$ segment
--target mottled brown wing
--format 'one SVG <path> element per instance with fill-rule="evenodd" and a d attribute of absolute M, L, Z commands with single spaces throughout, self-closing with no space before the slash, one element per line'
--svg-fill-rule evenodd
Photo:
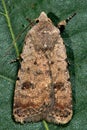
<path fill-rule="evenodd" d="M 65 46 L 61 37 L 59 36 L 57 40 L 56 44 L 52 52 L 51 51 L 51 56 L 50 58 L 52 63 L 54 63 L 50 65 L 52 75 L 52 79 L 54 90 L 54 105 L 52 109 L 52 111 L 50 111 L 47 117 L 47 121 L 52 122 L 59 124 L 60 122 L 60 124 L 64 124 L 70 121 L 70 120 L 72 116 L 72 97 L 71 84 L 69 80 L 70 78 L 69 73 L 67 68 L 67 64 L 66 60 L 67 58 Z"/>
<path fill-rule="evenodd" d="M 19 80 L 16 83 L 15 93 L 14 98 L 14 106 L 13 113 L 16 121 L 21 122 L 27 121 L 31 121 L 35 122 L 40 120 L 43 119 L 49 122 L 53 122 L 57 124 L 62 123 L 60 124 L 64 124 L 66 123 L 71 119 L 72 115 L 72 98 L 71 85 L 69 79 L 69 71 L 68 73 L 66 58 L 67 58 L 66 53 L 65 44 L 64 46 L 63 41 L 59 33 L 59 31 L 52 23 L 44 12 L 42 12 L 38 19 L 39 23 L 31 29 L 27 35 L 24 46 L 22 56 L 23 60 L 21 64 L 21 67 L 18 73 Z"/>
<path fill-rule="evenodd" d="M 51 88 L 50 83 L 51 85 L 51 81 L 49 73 L 49 68 L 47 59 L 42 51 L 43 50 L 36 51 L 33 43 L 38 42 L 34 37 L 34 29 L 31 29 L 31 30 L 27 35 L 25 42 L 25 43 L 22 54 L 21 56 L 23 60 L 21 64 L 21 67 L 18 73 L 18 78 L 20 79 L 16 81 L 16 86 L 15 90 L 14 99 L 13 113 L 14 117 L 17 122 L 21 122 L 27 121 L 31 122 L 31 121 L 35 122 L 40 120 L 43 119 L 46 113 L 46 106 L 47 107 L 49 107 L 51 103 L 50 94 Z M 45 111 L 45 114 L 42 114 L 44 113 Z M 36 27 L 37 29 L 37 26 Z"/>

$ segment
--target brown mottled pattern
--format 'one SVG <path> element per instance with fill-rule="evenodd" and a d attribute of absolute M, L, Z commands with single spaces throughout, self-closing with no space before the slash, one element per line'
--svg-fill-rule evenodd
<path fill-rule="evenodd" d="M 39 16 L 38 21 L 39 21 L 28 33 L 25 39 L 25 42 L 23 50 L 21 56 L 23 60 L 21 63 L 21 67 L 18 73 L 19 80 L 16 81 L 16 85 L 14 95 L 14 97 L 13 114 L 16 121 L 21 123 L 26 122 L 36 122 L 44 119 L 45 120 L 49 122 L 53 122 L 57 124 L 61 123 L 62 124 L 69 122 L 72 116 L 72 97 L 71 84 L 69 81 L 69 71 L 68 73 L 66 58 L 67 58 L 66 53 L 65 45 L 64 45 L 58 29 L 53 25 L 51 21 L 43 11 Z"/>

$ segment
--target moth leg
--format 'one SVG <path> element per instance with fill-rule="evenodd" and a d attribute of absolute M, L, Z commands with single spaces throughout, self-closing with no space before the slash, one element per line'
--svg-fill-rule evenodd
<path fill-rule="evenodd" d="M 23 60 L 23 58 L 21 56 L 20 54 L 20 56 L 10 62 L 10 64 L 16 62 L 17 62 L 21 63 Z"/>
<path fill-rule="evenodd" d="M 59 27 L 60 32 L 63 32 L 65 28 L 65 27 L 70 20 L 77 14 L 75 12 L 74 14 L 70 16 L 66 19 L 62 21 L 61 20 L 58 24 L 58 29 Z"/>

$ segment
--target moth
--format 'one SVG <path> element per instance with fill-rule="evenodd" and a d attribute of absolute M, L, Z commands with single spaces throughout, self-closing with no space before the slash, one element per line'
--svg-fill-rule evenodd
<path fill-rule="evenodd" d="M 75 14 L 67 19 L 63 21 L 58 24 L 58 27 L 55 27 L 52 22 L 47 16 L 45 12 L 41 12 L 40 16 L 36 19 L 37 24 L 33 26 L 29 31 L 26 36 L 24 45 L 23 50 L 21 55 L 22 59 L 21 66 L 18 72 L 18 79 L 16 82 L 15 90 L 14 94 L 13 115 L 16 121 L 21 123 L 26 122 L 37 122 L 41 120 L 46 120 L 47 122 L 51 122 L 57 124 L 64 124 L 68 123 L 71 119 L 73 114 L 72 105 L 72 94 L 71 83 L 69 80 L 70 78 L 68 68 L 67 69 L 68 64 L 66 61 L 67 57 L 66 53 L 66 49 L 62 38 L 60 34 L 60 30 L 64 28 L 66 24 Z"/>

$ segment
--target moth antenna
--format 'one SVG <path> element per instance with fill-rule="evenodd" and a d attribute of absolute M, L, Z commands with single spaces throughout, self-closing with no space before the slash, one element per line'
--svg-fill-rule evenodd
<path fill-rule="evenodd" d="M 70 16 L 65 20 L 67 24 L 76 14 L 75 12 L 74 14 Z"/>
<path fill-rule="evenodd" d="M 66 28 L 65 27 L 70 20 L 77 14 L 75 12 L 74 14 L 68 17 L 67 19 L 60 22 L 59 21 L 58 27 L 60 31 L 60 32 L 64 32 L 62 31 Z"/>

